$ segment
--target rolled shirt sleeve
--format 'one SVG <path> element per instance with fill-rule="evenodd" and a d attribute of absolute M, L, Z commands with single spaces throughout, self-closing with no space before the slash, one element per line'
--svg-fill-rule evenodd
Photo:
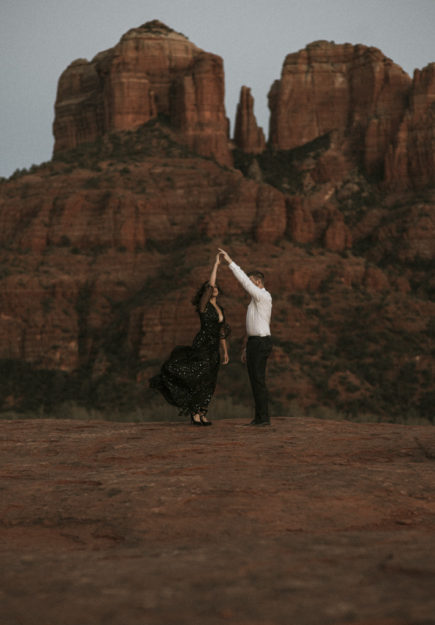
<path fill-rule="evenodd" d="M 236 278 L 247 292 L 255 299 L 259 299 L 262 297 L 262 293 L 266 290 L 260 288 L 255 285 L 241 268 L 233 260 L 229 265 L 229 267 L 233 273 Z"/>

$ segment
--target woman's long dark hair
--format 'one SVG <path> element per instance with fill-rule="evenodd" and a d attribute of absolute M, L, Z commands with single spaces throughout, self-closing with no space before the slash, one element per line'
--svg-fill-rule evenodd
<path fill-rule="evenodd" d="M 192 302 L 193 306 L 198 309 L 201 299 L 205 291 L 210 285 L 209 286 L 209 281 L 205 281 L 198 290 L 194 297 L 192 298 Z M 218 288 L 219 292 L 219 294 L 223 294 L 218 284 L 216 282 L 216 287 Z"/>

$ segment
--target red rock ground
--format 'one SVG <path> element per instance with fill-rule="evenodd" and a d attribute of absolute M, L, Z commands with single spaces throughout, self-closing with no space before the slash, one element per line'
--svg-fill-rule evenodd
<path fill-rule="evenodd" d="M 435 623 L 435 428 L 428 426 L 407 426 L 326 421 L 303 418 L 275 418 L 271 428 L 249 428 L 239 419 L 217 420 L 212 428 L 195 428 L 183 423 L 113 423 L 96 421 L 18 420 L 1 422 L 1 520 L 0 625 L 216 625 L 427 625 Z"/>

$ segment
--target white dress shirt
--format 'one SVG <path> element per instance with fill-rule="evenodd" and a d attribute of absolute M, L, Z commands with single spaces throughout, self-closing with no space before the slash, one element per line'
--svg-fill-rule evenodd
<path fill-rule="evenodd" d="M 246 321 L 247 336 L 270 336 L 270 323 L 272 307 L 272 299 L 271 295 L 265 288 L 261 288 L 255 285 L 241 268 L 236 263 L 232 262 L 228 265 L 234 275 L 246 291 L 250 294 L 252 298 L 247 310 Z"/>

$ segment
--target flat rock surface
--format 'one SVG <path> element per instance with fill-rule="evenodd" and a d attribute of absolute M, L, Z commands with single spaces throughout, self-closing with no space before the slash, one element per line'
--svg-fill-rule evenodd
<path fill-rule="evenodd" d="M 94 421 L 22 420 L 0 421 L 0 553 L 0 625 L 288 625 L 431 625 L 435 623 L 435 435 L 434 427 L 352 423 L 298 418 L 275 418 L 270 428 L 247 427 L 238 419 L 217 420 L 211 428 L 197 428 L 180 422 L 136 424 Z"/>

